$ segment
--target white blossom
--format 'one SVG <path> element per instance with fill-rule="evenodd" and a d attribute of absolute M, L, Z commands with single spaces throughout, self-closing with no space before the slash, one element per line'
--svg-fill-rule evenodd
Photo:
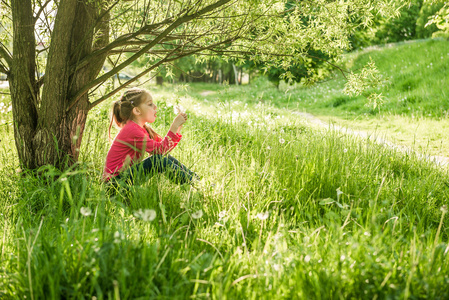
<path fill-rule="evenodd" d="M 186 112 L 186 110 L 183 106 L 178 104 L 178 106 L 177 104 L 174 108 L 174 112 L 175 114 L 184 113 Z"/>
<path fill-rule="evenodd" d="M 80 212 L 82 215 L 86 217 L 91 215 L 92 213 L 91 209 L 88 207 L 81 207 Z"/>
<path fill-rule="evenodd" d="M 153 221 L 156 217 L 156 213 L 155 210 L 151 209 L 145 209 L 143 212 L 142 209 L 138 209 L 140 210 L 134 212 L 134 216 L 138 218 L 143 220 L 145 222 L 149 222 Z"/>
<path fill-rule="evenodd" d="M 193 213 L 192 214 L 192 218 L 196 219 L 200 219 L 203 215 L 203 211 L 201 209 Z"/>
<path fill-rule="evenodd" d="M 227 212 L 228 211 L 224 210 L 220 212 L 219 213 L 219 220 L 221 220 L 227 216 Z"/>
<path fill-rule="evenodd" d="M 261 220 L 265 220 L 269 217 L 269 213 L 268 211 L 266 212 L 262 212 L 257 214 L 256 217 L 260 219 Z"/>

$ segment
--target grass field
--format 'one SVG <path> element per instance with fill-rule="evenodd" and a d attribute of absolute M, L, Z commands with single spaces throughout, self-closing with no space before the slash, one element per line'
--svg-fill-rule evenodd
<path fill-rule="evenodd" d="M 203 177 L 196 187 L 173 185 L 162 175 L 155 175 L 110 198 L 100 180 L 105 156 L 109 147 L 107 136 L 108 117 L 111 100 L 100 105 L 90 114 L 83 140 L 79 166 L 63 173 L 47 166 L 38 178 L 19 171 L 14 145 L 8 99 L 4 98 L 3 122 L 1 126 L 0 225 L 0 298 L 11 299 L 293 299 L 377 299 L 416 298 L 449 299 L 449 235 L 447 211 L 449 188 L 449 173 L 410 154 L 402 154 L 383 146 L 334 131 L 321 131 L 310 127 L 295 112 L 301 107 L 292 101 L 294 96 L 281 98 L 277 90 L 254 83 L 254 87 L 215 88 L 202 85 L 190 86 L 185 93 L 170 86 L 163 88 L 149 87 L 158 106 L 158 119 L 153 127 L 161 134 L 166 133 L 173 118 L 173 104 L 181 103 L 191 115 L 183 130 L 183 140 L 171 154 Z M 303 90 L 290 93 L 307 93 Z"/>
<path fill-rule="evenodd" d="M 340 64 L 349 69 L 358 70 L 372 58 L 384 79 L 384 86 L 379 90 L 370 90 L 384 95 L 384 104 L 379 108 L 373 109 L 365 96 L 349 97 L 342 92 L 345 80 L 337 70 L 333 78 L 312 87 L 303 87 L 298 84 L 291 86 L 282 83 L 279 89 L 263 78 L 258 79 L 249 86 L 231 87 L 227 89 L 226 100 L 237 100 L 247 103 L 267 102 L 275 106 L 310 113 L 327 123 L 340 125 L 377 134 L 397 144 L 409 147 L 425 154 L 449 157 L 449 80 L 447 75 L 449 63 L 449 41 L 433 40 L 424 40 L 389 45 L 381 47 L 373 47 L 346 55 Z M 188 94 L 199 99 L 215 100 L 223 98 L 223 87 L 210 84 L 193 84 L 189 86 Z M 205 91 L 210 91 L 210 93 L 201 95 Z M 217 91 L 222 91 L 218 96 Z"/>

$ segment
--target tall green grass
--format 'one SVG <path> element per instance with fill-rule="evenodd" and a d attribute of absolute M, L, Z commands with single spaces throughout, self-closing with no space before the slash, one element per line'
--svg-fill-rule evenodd
<path fill-rule="evenodd" d="M 7 299 L 178 299 L 197 298 L 201 299 L 420 298 L 449 298 L 448 220 L 441 207 L 448 204 L 449 175 L 431 164 L 414 156 L 398 153 L 388 148 L 336 132 L 312 129 L 290 110 L 270 105 L 263 97 L 247 103 L 223 90 L 204 102 L 204 96 L 181 96 L 166 89 L 150 88 L 158 107 L 157 132 L 164 134 L 174 116 L 171 105 L 178 101 L 189 110 L 190 117 L 183 130 L 183 139 L 172 154 L 204 178 L 195 187 L 174 185 L 163 175 L 156 175 L 127 189 L 120 189 L 115 196 L 109 196 L 100 179 L 105 156 L 109 147 L 107 136 L 109 102 L 101 105 L 89 116 L 78 166 L 62 172 L 46 166 L 38 176 L 16 171 L 17 160 L 10 160 L 13 149 L 12 130 L 2 127 L 1 171 L 0 266 L 0 297 Z M 154 209 L 156 219 L 148 218 Z"/>

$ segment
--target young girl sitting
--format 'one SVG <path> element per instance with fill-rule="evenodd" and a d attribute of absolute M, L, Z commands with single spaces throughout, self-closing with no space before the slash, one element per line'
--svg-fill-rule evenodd
<path fill-rule="evenodd" d="M 107 155 L 103 176 L 106 183 L 120 179 L 132 181 L 138 173 L 146 175 L 155 172 L 163 172 L 168 171 L 169 178 L 178 184 L 191 183 L 193 176 L 197 177 L 197 175 L 170 155 L 164 156 L 169 152 L 178 144 L 182 137 L 180 131 L 187 118 L 186 113 L 179 113 L 175 118 L 166 136 L 162 139 L 147 123 L 152 123 L 156 120 L 157 107 L 153 101 L 152 97 L 147 90 L 136 88 L 132 88 L 125 92 L 119 101 L 114 102 L 111 122 L 109 128 L 109 138 L 111 127 L 113 122 L 121 129 L 114 141 Z M 147 159 L 142 159 L 146 151 L 151 155 Z"/>

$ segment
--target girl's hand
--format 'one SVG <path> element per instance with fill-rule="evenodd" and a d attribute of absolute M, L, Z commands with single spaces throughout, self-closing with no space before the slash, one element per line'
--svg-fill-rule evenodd
<path fill-rule="evenodd" d="M 171 131 L 176 134 L 180 129 L 185 122 L 186 122 L 187 118 L 187 114 L 185 113 L 179 113 L 175 118 L 170 128 L 170 132 Z"/>
<path fill-rule="evenodd" d="M 176 117 L 173 122 L 173 126 L 174 125 L 177 127 L 182 126 L 187 120 L 187 114 L 185 113 L 179 113 Z"/>

